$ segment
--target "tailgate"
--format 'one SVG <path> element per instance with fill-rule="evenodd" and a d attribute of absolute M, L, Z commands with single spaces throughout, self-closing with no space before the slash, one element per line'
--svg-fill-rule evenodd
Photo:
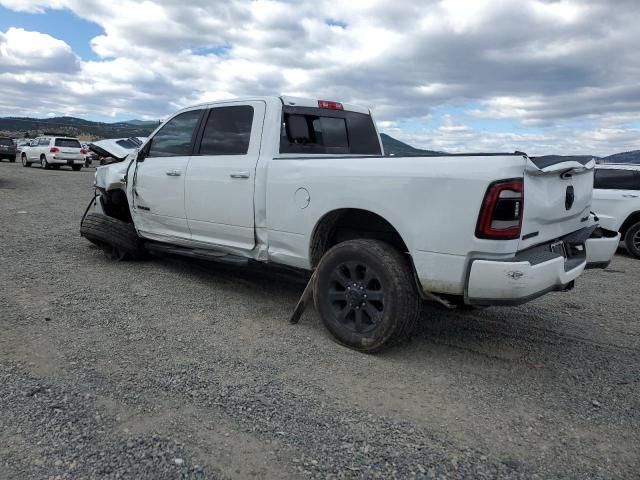
<path fill-rule="evenodd" d="M 553 240 L 585 227 L 589 225 L 589 215 L 591 208 L 595 160 L 591 157 L 573 157 L 547 156 L 528 158 L 524 176 L 524 214 L 519 251 L 531 246 Z"/>

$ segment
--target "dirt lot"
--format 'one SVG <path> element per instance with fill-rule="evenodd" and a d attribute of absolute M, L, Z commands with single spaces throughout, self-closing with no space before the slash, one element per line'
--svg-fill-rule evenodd
<path fill-rule="evenodd" d="M 0 171 L 0 478 L 314 478 L 371 477 L 637 478 L 640 467 L 640 263 L 620 251 L 607 271 L 587 271 L 573 292 L 552 294 L 519 308 L 494 308 L 473 312 L 450 312 L 427 306 L 415 337 L 410 343 L 374 356 L 359 354 L 331 342 L 314 312 L 308 312 L 297 327 L 286 322 L 304 285 L 301 280 L 264 268 L 243 269 L 170 257 L 139 263 L 113 263 L 78 235 L 79 220 L 91 194 L 92 171 L 46 171 L 3 162 Z"/>

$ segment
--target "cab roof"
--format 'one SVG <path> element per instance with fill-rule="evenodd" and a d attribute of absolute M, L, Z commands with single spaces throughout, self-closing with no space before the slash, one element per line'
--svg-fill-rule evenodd
<path fill-rule="evenodd" d="M 332 103 L 340 103 L 345 111 L 367 114 L 371 114 L 368 108 L 352 104 L 347 104 L 329 99 L 317 99 L 306 97 L 301 97 L 282 95 L 284 96 L 265 96 L 247 97 L 224 99 L 198 104 L 187 107 L 181 110 L 192 109 L 196 107 L 205 107 L 209 105 L 213 105 L 223 103 L 240 103 L 252 101 L 263 101 L 267 103 L 272 103 L 276 101 L 280 102 L 284 105 L 289 106 L 319 108 L 319 102 Z"/>

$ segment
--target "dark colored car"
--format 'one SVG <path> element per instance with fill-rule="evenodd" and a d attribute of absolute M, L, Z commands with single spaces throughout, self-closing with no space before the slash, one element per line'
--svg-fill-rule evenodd
<path fill-rule="evenodd" d="M 14 143 L 13 139 L 6 137 L 0 137 L 0 160 L 7 159 L 11 162 L 15 162 L 16 158 L 17 150 L 16 144 Z"/>

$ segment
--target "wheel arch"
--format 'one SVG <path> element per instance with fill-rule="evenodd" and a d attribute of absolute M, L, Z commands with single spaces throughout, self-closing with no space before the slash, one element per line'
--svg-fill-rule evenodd
<path fill-rule="evenodd" d="M 126 192 L 121 188 L 115 188 L 107 190 L 100 189 L 101 194 L 99 200 L 103 211 L 106 215 L 120 220 L 127 223 L 133 223 L 133 221 Z"/>
<path fill-rule="evenodd" d="M 640 222 L 640 211 L 635 211 L 627 216 L 627 217 L 621 226 L 620 229 L 621 238 L 624 238 L 629 228 L 636 223 Z"/>
<path fill-rule="evenodd" d="M 312 268 L 316 267 L 323 255 L 333 246 L 346 240 L 359 239 L 375 239 L 385 241 L 402 253 L 406 253 L 410 251 L 405 241 L 397 228 L 383 216 L 370 210 L 359 208 L 340 208 L 325 213 L 316 223 L 313 229 L 309 245 L 309 260 Z"/>

